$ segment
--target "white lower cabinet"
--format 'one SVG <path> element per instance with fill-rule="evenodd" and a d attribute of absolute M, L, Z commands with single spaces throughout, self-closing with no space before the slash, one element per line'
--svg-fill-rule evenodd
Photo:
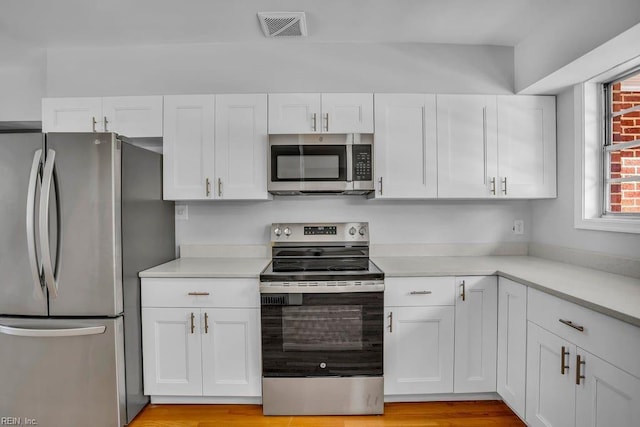
<path fill-rule="evenodd" d="M 640 362 L 637 355 L 640 344 L 640 329 L 576 305 L 528 288 L 528 312 L 526 420 L 530 427 L 636 427 L 640 418 L 640 379 L 637 375 Z"/>
<path fill-rule="evenodd" d="M 455 298 L 453 277 L 441 277 L 415 278 L 386 278 L 385 291 L 385 304 L 394 304 L 385 307 L 386 325 L 384 349 L 385 396 L 402 395 L 415 395 L 453 392 L 454 320 L 454 308 Z"/>
<path fill-rule="evenodd" d="M 500 276 L 498 287 L 498 340 L 497 363 L 497 391 L 504 401 L 521 418 L 525 419 L 526 363 L 527 335 L 527 287 L 523 285 Z"/>
<path fill-rule="evenodd" d="M 455 330 L 454 393 L 496 392 L 496 357 L 497 335 L 497 276 L 470 276 L 456 278 L 456 284 L 460 292 L 456 298 L 455 315 Z"/>
<path fill-rule="evenodd" d="M 142 279 L 142 323 L 144 366 L 144 390 L 146 395 L 175 398 L 189 396 L 235 398 L 257 397 L 261 395 L 260 343 L 258 293 L 258 285 L 252 279 Z"/>

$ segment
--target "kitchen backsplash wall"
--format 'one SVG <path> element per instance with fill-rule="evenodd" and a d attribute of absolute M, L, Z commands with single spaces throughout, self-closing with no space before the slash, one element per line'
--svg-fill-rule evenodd
<path fill-rule="evenodd" d="M 514 242 L 528 242 L 530 238 L 529 229 L 531 218 L 529 201 L 474 201 L 470 202 L 454 201 L 388 201 L 368 200 L 361 197 L 294 196 L 290 197 L 276 197 L 273 201 L 261 202 L 199 202 L 187 203 L 189 220 L 176 220 L 176 240 L 178 245 L 193 244 L 235 245 L 240 244 L 265 244 L 269 242 L 269 225 L 273 222 L 368 221 L 370 225 L 371 245 L 390 244 L 448 244 Z M 515 219 L 524 219 L 524 235 L 513 235 L 512 227 Z"/>

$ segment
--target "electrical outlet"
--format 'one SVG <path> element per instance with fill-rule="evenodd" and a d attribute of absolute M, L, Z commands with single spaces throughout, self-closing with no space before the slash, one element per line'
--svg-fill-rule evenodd
<path fill-rule="evenodd" d="M 522 220 L 514 220 L 513 229 L 512 229 L 514 234 L 519 235 L 523 235 L 524 233 L 524 221 Z"/>
<path fill-rule="evenodd" d="M 188 206 L 186 205 L 180 205 L 176 204 L 175 207 L 175 219 L 180 220 L 188 220 Z"/>

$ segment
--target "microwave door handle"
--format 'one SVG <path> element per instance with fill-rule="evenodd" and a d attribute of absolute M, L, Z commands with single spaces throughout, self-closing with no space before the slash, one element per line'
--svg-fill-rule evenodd
<path fill-rule="evenodd" d="M 353 146 L 351 145 L 347 145 L 346 148 L 346 181 L 348 182 L 352 182 L 353 180 Z"/>

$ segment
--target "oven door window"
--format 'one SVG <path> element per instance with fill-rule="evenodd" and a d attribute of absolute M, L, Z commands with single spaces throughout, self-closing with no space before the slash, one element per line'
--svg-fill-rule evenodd
<path fill-rule="evenodd" d="M 335 293 L 267 294 L 262 295 L 261 315 L 263 376 L 268 377 L 361 376 L 373 376 L 382 375 L 383 365 L 383 292 L 364 292 L 362 293 Z"/>
<path fill-rule="evenodd" d="M 271 178 L 272 182 L 301 181 L 346 181 L 346 146 L 340 145 L 305 145 L 293 146 L 285 145 L 281 146 L 275 145 L 271 147 L 272 174 Z"/>

